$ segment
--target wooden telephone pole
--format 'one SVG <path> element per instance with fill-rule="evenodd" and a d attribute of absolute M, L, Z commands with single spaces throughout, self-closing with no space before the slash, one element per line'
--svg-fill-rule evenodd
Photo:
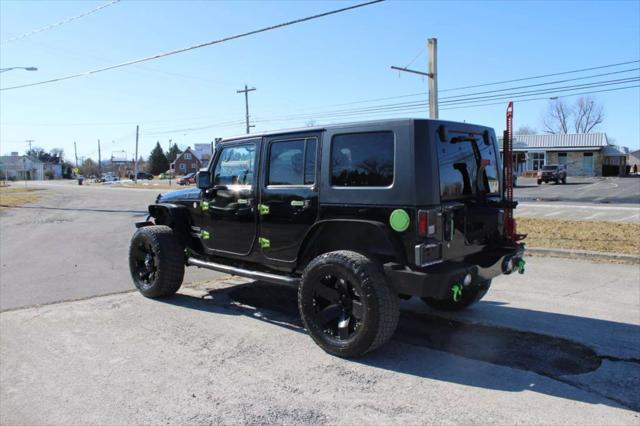
<path fill-rule="evenodd" d="M 244 90 L 237 90 L 237 93 L 244 93 L 245 95 L 246 123 L 246 133 L 249 134 L 250 132 L 250 128 L 255 126 L 249 124 L 249 107 L 248 96 L 248 92 L 257 90 L 255 89 L 257 88 L 249 88 L 245 83 Z"/>
<path fill-rule="evenodd" d="M 401 67 L 391 66 L 391 69 L 420 75 L 428 77 L 429 112 L 429 118 L 434 119 L 439 119 L 438 106 L 438 100 L 437 69 L 437 38 L 429 38 L 427 42 L 427 48 L 429 55 L 428 72 L 424 72 L 410 69 L 406 67 Z"/>

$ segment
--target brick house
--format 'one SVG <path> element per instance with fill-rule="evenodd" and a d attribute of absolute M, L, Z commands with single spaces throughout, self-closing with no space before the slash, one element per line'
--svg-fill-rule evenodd
<path fill-rule="evenodd" d="M 171 170 L 177 175 L 185 175 L 189 173 L 194 173 L 198 171 L 202 166 L 202 162 L 189 146 L 183 153 L 179 154 L 174 162 L 170 166 Z"/>
<path fill-rule="evenodd" d="M 514 155 L 514 170 L 517 175 L 528 175 L 535 174 L 543 165 L 556 164 L 566 164 L 568 176 L 617 176 L 625 173 L 626 159 L 626 154 L 617 147 L 609 144 L 606 133 L 589 133 L 587 134 L 553 134 L 531 135 L 514 135 L 513 147 Z"/>

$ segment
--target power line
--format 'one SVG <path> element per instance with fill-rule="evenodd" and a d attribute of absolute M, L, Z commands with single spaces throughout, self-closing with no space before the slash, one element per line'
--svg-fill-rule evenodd
<path fill-rule="evenodd" d="M 552 88 L 539 89 L 530 91 L 503 93 L 496 95 L 473 97 L 451 100 L 439 103 L 442 105 L 448 105 L 463 104 L 502 98 L 510 98 L 515 96 L 524 95 L 531 96 L 545 93 L 549 94 L 572 90 L 576 90 L 609 85 L 614 84 L 621 84 L 629 82 L 636 81 L 640 78 L 631 78 L 608 80 L 576 85 L 563 86 Z M 349 115 L 353 113 L 364 113 L 378 111 L 386 111 L 403 110 L 409 108 L 423 107 L 428 106 L 428 102 L 424 101 L 417 101 L 413 102 L 406 102 L 378 105 L 366 107 L 337 110 L 295 114 L 275 117 L 270 121 L 276 121 L 280 119 L 284 119 L 295 118 L 299 119 L 312 118 L 329 115 L 334 116 L 345 115 Z M 263 122 L 257 118 L 256 122 Z"/>
<path fill-rule="evenodd" d="M 561 72 L 543 75 L 501 81 L 497 82 L 480 84 L 440 90 L 440 92 L 451 91 L 474 88 L 495 85 L 503 84 L 534 79 L 549 77 L 568 74 L 594 70 L 618 66 L 631 64 L 640 62 L 640 60 L 633 60 L 635 61 L 630 61 L 600 66 L 580 69 Z"/>
<path fill-rule="evenodd" d="M 380 106 L 376 107 L 337 111 L 329 111 L 322 113 L 292 116 L 283 116 L 264 119 L 256 119 L 255 121 L 260 123 L 278 121 L 302 120 L 312 118 L 322 119 L 323 118 L 335 118 L 384 113 L 393 113 L 408 112 L 422 110 L 428 106 L 428 102 L 415 102 L 415 103 L 392 105 L 394 106 Z M 532 96 L 543 94 L 551 95 L 559 93 L 570 92 L 578 90 L 630 83 L 640 80 L 640 78 L 624 79 L 623 81 L 601 82 L 595 84 L 571 86 L 535 91 L 519 95 L 515 94 L 501 94 L 499 98 L 477 100 L 465 102 L 451 103 L 443 106 L 447 109 L 454 109 L 461 106 L 473 106 L 479 102 L 502 99 L 518 99 L 529 98 Z M 548 96 L 539 99 L 550 99 Z M 591 91 L 590 93 L 595 93 L 599 92 Z"/>
<path fill-rule="evenodd" d="M 421 96 L 426 97 L 426 92 L 415 93 L 402 95 L 398 95 L 386 97 L 363 99 L 355 101 L 325 105 L 324 107 L 335 107 L 351 105 L 381 101 L 414 97 Z M 581 69 L 551 74 L 546 75 L 549 76 L 560 75 L 572 73 L 582 72 L 586 70 L 600 69 L 605 68 L 640 62 L 640 60 L 635 60 L 626 62 Z M 525 77 L 498 83 L 492 83 L 480 84 L 472 86 L 465 86 L 469 88 L 495 85 L 502 83 L 517 81 L 521 81 L 540 78 L 545 76 L 534 76 L 532 77 Z M 464 87 L 459 87 L 457 88 L 451 88 L 439 90 L 439 93 L 449 91 L 460 90 Z M 590 77 L 592 78 L 601 75 L 595 75 Z M 589 77 L 580 77 L 584 79 Z M 444 100 L 449 98 L 440 98 Z M 623 72 L 622 70 L 617 73 Z"/>
<path fill-rule="evenodd" d="M 147 57 L 129 61 L 122 63 L 81 73 L 38 82 L 4 88 L 0 88 L 0 91 L 17 89 L 67 80 L 110 70 L 157 59 L 221 43 L 277 29 L 328 16 L 382 2 L 383 0 L 373 0 L 367 2 L 314 15 L 246 32 L 184 48 L 162 53 Z"/>
<path fill-rule="evenodd" d="M 12 38 L 2 42 L 1 44 L 5 44 L 20 40 L 41 32 L 63 25 L 73 21 L 87 16 L 121 1 L 122 0 L 114 0 L 110 2 L 105 4 L 104 4 L 89 11 L 76 16 L 71 17 L 53 24 L 34 30 Z"/>
<path fill-rule="evenodd" d="M 612 75 L 636 71 L 640 70 L 640 66 L 635 68 L 629 69 L 624 70 L 598 74 L 567 79 L 521 86 L 513 87 L 502 89 L 498 89 L 480 92 L 470 93 L 465 94 L 461 95 L 457 95 L 440 98 L 442 100 L 452 99 L 457 98 L 490 93 L 502 92 L 510 90 L 515 90 L 525 88 L 536 87 L 553 84 L 556 84 L 574 81 L 594 78 L 603 76 Z"/>

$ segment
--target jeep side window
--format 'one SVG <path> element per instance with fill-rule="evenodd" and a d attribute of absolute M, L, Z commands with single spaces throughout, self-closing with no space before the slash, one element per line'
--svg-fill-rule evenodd
<path fill-rule="evenodd" d="M 214 172 L 214 185 L 251 185 L 253 181 L 255 152 L 255 145 L 249 144 L 247 145 L 231 146 L 223 148 Z"/>
<path fill-rule="evenodd" d="M 387 187 L 392 185 L 394 180 L 395 144 L 393 132 L 369 132 L 337 135 L 333 137 L 331 147 L 331 185 L 339 187 Z"/>
<path fill-rule="evenodd" d="M 270 147 L 269 164 L 269 174 L 268 185 L 303 185 L 303 167 L 304 145 L 304 139 L 298 140 L 273 142 Z"/>
<path fill-rule="evenodd" d="M 269 164 L 267 185 L 279 185 L 284 186 L 313 184 L 315 181 L 316 138 L 307 138 L 298 140 L 276 141 L 271 143 L 269 151 Z"/>

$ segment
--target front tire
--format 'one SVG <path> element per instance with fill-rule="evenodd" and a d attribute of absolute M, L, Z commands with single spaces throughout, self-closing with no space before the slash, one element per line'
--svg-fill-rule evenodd
<path fill-rule="evenodd" d="M 166 226 L 156 225 L 139 228 L 132 238 L 129 253 L 129 263 L 131 275 L 136 287 L 145 297 L 154 298 L 162 297 L 171 295 L 178 291 L 183 281 L 185 265 L 184 260 L 184 248 L 170 227 Z"/>
<path fill-rule="evenodd" d="M 304 271 L 298 293 L 298 306 L 303 323 L 312 338 L 322 349 L 331 354 L 342 357 L 355 357 L 360 356 L 377 348 L 389 340 L 395 331 L 399 317 L 398 297 L 391 289 L 380 266 L 366 256 L 350 251 L 334 251 L 319 256 L 312 260 Z"/>
<path fill-rule="evenodd" d="M 458 311 L 466 308 L 480 301 L 487 293 L 491 285 L 491 280 L 487 280 L 477 285 L 475 285 L 470 288 L 464 288 L 461 296 L 458 301 L 454 301 L 453 298 L 442 300 L 435 299 L 426 297 L 422 298 L 423 302 L 434 309 L 444 311 Z"/>

